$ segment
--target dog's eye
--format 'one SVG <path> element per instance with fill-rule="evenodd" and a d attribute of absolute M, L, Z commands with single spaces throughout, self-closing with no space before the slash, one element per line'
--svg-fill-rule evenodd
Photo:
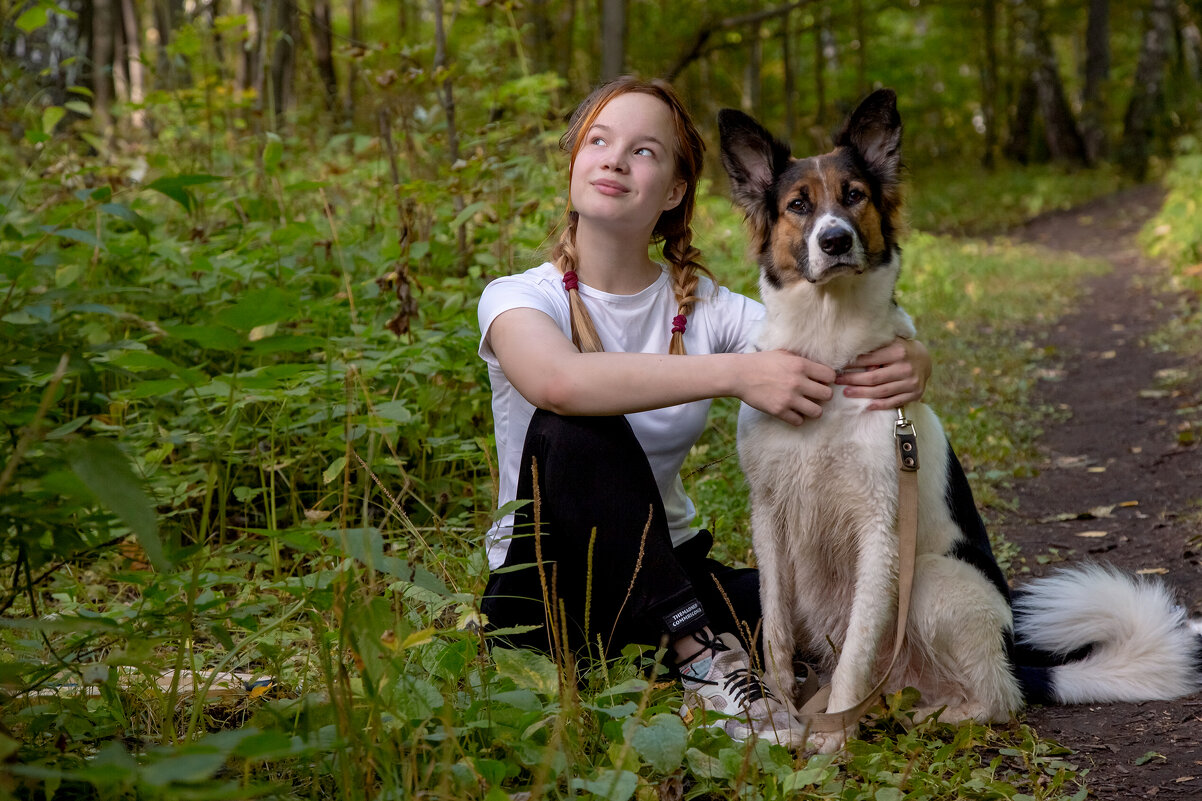
<path fill-rule="evenodd" d="M 859 189 L 851 188 L 846 192 L 846 204 L 855 204 L 860 202 L 866 198 L 866 194 Z"/>
<path fill-rule="evenodd" d="M 810 210 L 808 200 L 804 198 L 793 198 L 788 204 L 788 209 L 796 213 L 803 214 L 808 214 Z"/>

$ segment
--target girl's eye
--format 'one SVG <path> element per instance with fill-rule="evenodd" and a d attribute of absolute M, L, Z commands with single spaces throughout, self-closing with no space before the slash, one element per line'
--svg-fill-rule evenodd
<path fill-rule="evenodd" d="M 635 153 L 643 155 L 652 156 L 655 154 L 650 148 L 646 147 L 641 147 L 636 149 Z"/>
<path fill-rule="evenodd" d="M 600 145 L 602 146 L 606 144 L 606 141 L 602 137 L 598 136 L 594 136 L 591 140 L 591 144 L 596 145 Z"/>

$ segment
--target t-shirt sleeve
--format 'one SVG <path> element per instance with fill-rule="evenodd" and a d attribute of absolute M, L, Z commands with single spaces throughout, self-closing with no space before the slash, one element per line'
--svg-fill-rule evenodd
<path fill-rule="evenodd" d="M 486 286 L 479 301 L 477 310 L 481 336 L 478 354 L 488 363 L 495 363 L 496 359 L 488 340 L 488 333 L 492 324 L 499 315 L 506 311 L 517 308 L 532 308 L 546 313 L 562 327 L 559 311 L 538 285 L 524 279 L 520 276 L 509 276 L 496 279 Z"/>
<path fill-rule="evenodd" d="M 761 303 L 723 287 L 718 290 L 717 297 L 718 306 L 722 311 L 721 315 L 723 336 L 719 348 L 719 352 L 742 353 L 754 350 L 755 341 L 764 316 L 764 309 Z"/>

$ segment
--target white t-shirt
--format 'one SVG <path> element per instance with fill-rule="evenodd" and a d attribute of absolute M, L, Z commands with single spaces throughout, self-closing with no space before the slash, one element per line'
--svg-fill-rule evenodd
<path fill-rule="evenodd" d="M 486 339 L 491 325 L 500 314 L 513 308 L 533 308 L 547 313 L 567 337 L 571 337 L 569 303 L 560 272 L 548 262 L 523 273 L 494 280 L 484 289 L 477 310 L 482 335 L 479 353 L 489 367 L 500 480 L 499 505 L 514 501 L 525 436 L 534 408 L 508 381 Z M 684 490 L 679 472 L 688 453 L 703 431 L 711 401 L 707 400 L 625 415 L 647 456 L 663 500 L 673 544 L 678 545 L 696 533 L 692 526 L 696 508 Z M 666 267 L 654 284 L 633 296 L 605 293 L 580 283 L 579 290 L 606 352 L 668 353 L 673 318 L 678 310 Z M 702 276 L 695 294 L 702 299 L 695 304 L 683 336 L 687 354 L 746 352 L 754 345 L 754 334 L 763 316 L 763 307 L 756 301 L 718 287 Z M 506 515 L 493 526 L 486 538 L 489 565 L 494 569 L 503 565 L 514 515 Z"/>

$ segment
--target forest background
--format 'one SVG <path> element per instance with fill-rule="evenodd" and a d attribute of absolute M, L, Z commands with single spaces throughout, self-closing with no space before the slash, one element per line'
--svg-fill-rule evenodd
<path fill-rule="evenodd" d="M 743 107 L 806 154 L 827 148 L 832 130 L 859 97 L 878 85 L 898 90 L 913 191 L 902 296 L 941 367 L 929 395 L 943 414 L 987 515 L 1007 507 L 1007 481 L 1032 472 L 1034 435 L 1054 411 L 1030 407 L 1030 393 L 1050 357 L 1037 334 L 1070 305 L 1080 279 L 1103 267 L 994 237 L 1024 219 L 1141 181 L 1166 180 L 1167 203 L 1142 242 L 1171 264 L 1176 288 L 1197 297 L 1202 245 L 1202 3 L 1171 0 L 842 0 L 838 2 L 375 0 L 0 0 L 0 573 L 0 792 L 22 798 L 677 798 L 1085 797 L 1089 779 L 1060 748 L 1021 723 L 995 728 L 907 722 L 905 694 L 839 758 L 797 756 L 684 724 L 675 688 L 646 681 L 627 659 L 609 664 L 486 648 L 477 609 L 485 574 L 480 541 L 494 513 L 495 481 L 487 375 L 476 353 L 475 299 L 488 279 L 539 263 L 565 207 L 565 166 L 557 140 L 575 103 L 601 79 L 627 71 L 672 79 L 713 143 L 716 110 Z M 734 403 L 720 402 L 685 471 L 688 485 L 727 558 L 751 563 L 743 484 L 733 455 Z M 696 229 L 707 263 L 735 290 L 756 294 L 742 231 L 711 150 Z M 1198 348 L 1197 303 L 1175 309 L 1177 345 Z M 998 552 L 1013 576 L 1025 569 L 1001 541 Z"/>

